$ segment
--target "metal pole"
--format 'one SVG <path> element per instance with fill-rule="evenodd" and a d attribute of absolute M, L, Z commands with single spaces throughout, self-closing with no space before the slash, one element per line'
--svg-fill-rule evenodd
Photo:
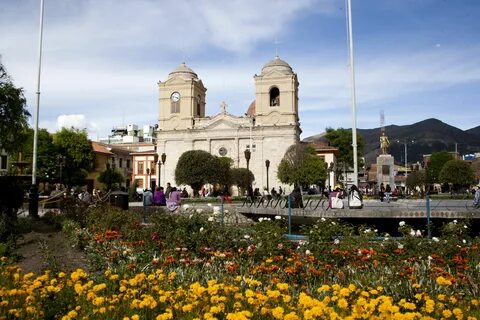
<path fill-rule="evenodd" d="M 291 205 L 291 195 L 288 195 L 288 231 L 289 233 L 287 234 L 291 235 L 291 216 L 292 212 Z"/>
<path fill-rule="evenodd" d="M 408 168 L 407 153 L 407 142 L 405 139 L 405 179 L 407 178 L 408 174 Z"/>
<path fill-rule="evenodd" d="M 40 0 L 40 10 L 39 43 L 39 53 L 38 66 L 37 89 L 36 94 L 37 96 L 35 118 L 34 125 L 33 158 L 32 161 L 32 184 L 30 188 L 29 199 L 29 215 L 36 217 L 38 216 L 38 193 L 36 177 L 37 171 L 38 128 L 39 117 L 40 99 L 40 90 L 41 68 L 42 51 L 43 29 L 44 5 L 44 0 Z"/>
<path fill-rule="evenodd" d="M 431 231 L 430 214 L 430 203 L 429 194 L 427 191 L 426 196 L 426 207 L 427 225 L 427 230 L 428 238 L 431 238 Z"/>
<path fill-rule="evenodd" d="M 358 186 L 358 169 L 357 140 L 356 117 L 356 104 L 355 83 L 354 62 L 353 39 L 352 25 L 351 8 L 351 0 L 347 0 L 347 12 L 348 30 L 347 32 L 349 44 L 350 72 L 351 90 L 352 117 L 352 138 L 353 156 L 354 176 L 353 183 Z"/>

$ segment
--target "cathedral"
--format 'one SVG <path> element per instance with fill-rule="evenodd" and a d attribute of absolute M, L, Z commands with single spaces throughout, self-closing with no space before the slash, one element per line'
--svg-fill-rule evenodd
<path fill-rule="evenodd" d="M 242 116 L 236 116 L 229 113 L 226 103 L 222 103 L 218 114 L 209 116 L 205 114 L 207 88 L 199 76 L 184 63 L 170 73 L 165 81 L 159 81 L 159 114 L 157 136 L 157 155 L 166 155 L 167 161 L 159 166 L 159 185 L 165 186 L 168 181 L 176 186 L 174 174 L 178 159 L 187 150 L 203 150 L 217 156 L 231 157 L 234 167 L 247 167 L 247 161 L 244 150 L 249 150 L 251 155 L 248 165 L 255 177 L 252 188 L 262 190 L 268 185 L 277 189 L 281 186 L 288 191 L 293 187 L 281 184 L 277 178 L 277 168 L 289 146 L 299 142 L 301 132 L 298 114 L 298 77 L 289 64 L 277 57 L 263 65 L 260 75 L 254 75 L 255 91 L 255 98 Z"/>

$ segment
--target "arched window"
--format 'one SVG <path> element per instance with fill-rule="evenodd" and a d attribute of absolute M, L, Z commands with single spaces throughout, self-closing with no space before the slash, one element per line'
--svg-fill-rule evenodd
<path fill-rule="evenodd" d="M 280 92 L 278 88 L 276 87 L 272 87 L 270 90 L 270 106 L 280 106 Z"/>
<path fill-rule="evenodd" d="M 196 117 L 200 117 L 201 115 L 201 97 L 199 94 L 196 98 Z"/>

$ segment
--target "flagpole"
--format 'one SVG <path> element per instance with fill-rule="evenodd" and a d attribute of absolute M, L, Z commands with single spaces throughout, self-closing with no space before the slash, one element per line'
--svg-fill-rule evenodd
<path fill-rule="evenodd" d="M 351 96 L 352 118 L 352 138 L 353 156 L 354 176 L 353 183 L 358 187 L 358 164 L 357 143 L 356 112 L 356 103 L 355 80 L 354 62 L 353 39 L 352 25 L 351 8 L 351 0 L 347 0 L 347 15 L 348 29 L 347 31 L 349 47 L 350 74 L 351 90 Z"/>
<path fill-rule="evenodd" d="M 36 96 L 37 94 L 36 104 L 36 108 L 34 124 L 34 135 L 33 148 L 32 171 L 32 184 L 30 189 L 29 200 L 29 215 L 34 217 L 38 217 L 38 192 L 36 175 L 37 175 L 38 132 L 39 113 L 40 103 L 40 89 L 41 69 L 42 51 L 43 29 L 44 5 L 44 0 L 40 0 L 40 15 L 39 38 L 39 45 L 38 50 L 39 54 L 38 59 L 38 68 L 37 87 Z"/>

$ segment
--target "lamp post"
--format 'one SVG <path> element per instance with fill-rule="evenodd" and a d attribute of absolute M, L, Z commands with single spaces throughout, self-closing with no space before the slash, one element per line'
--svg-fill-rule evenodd
<path fill-rule="evenodd" d="M 159 157 L 157 153 L 155 153 L 154 156 L 154 163 L 155 169 L 159 171 L 156 172 L 156 183 L 158 187 L 160 185 L 159 174 L 160 164 L 158 160 Z M 158 165 L 158 169 L 157 169 L 157 165 Z"/>
<path fill-rule="evenodd" d="M 161 161 L 161 163 L 163 166 L 164 167 L 166 159 L 166 154 L 164 153 L 163 152 L 160 159 Z M 160 182 L 161 184 L 160 177 L 161 171 L 160 173 L 161 167 L 159 167 L 159 184 Z M 160 166 L 160 160 L 159 162 L 159 166 Z M 162 185 L 165 185 L 163 182 Z"/>
<path fill-rule="evenodd" d="M 251 156 L 251 151 L 249 149 L 245 149 L 244 154 L 246 160 L 247 168 L 248 180 L 248 184 L 249 190 L 251 186 L 250 175 L 249 167 L 249 163 Z"/>
<path fill-rule="evenodd" d="M 267 191 L 271 190 L 269 188 L 269 171 L 270 161 L 267 159 L 265 162 L 266 169 L 267 185 Z"/>
<path fill-rule="evenodd" d="M 147 178 L 147 187 L 144 189 L 149 189 L 150 183 L 151 173 L 150 168 L 146 168 Z"/>
<path fill-rule="evenodd" d="M 328 169 L 328 182 L 329 190 L 330 192 L 330 188 L 332 184 L 332 173 L 334 169 L 334 162 L 330 162 Z"/>

